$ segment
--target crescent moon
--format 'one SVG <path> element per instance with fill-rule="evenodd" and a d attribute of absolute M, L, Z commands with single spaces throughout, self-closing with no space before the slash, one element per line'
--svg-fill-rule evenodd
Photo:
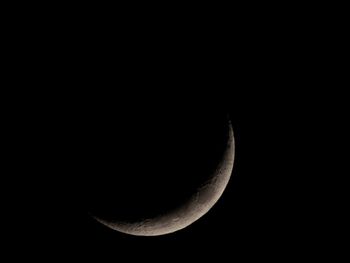
<path fill-rule="evenodd" d="M 206 214 L 217 202 L 223 193 L 230 179 L 232 172 L 234 163 L 235 151 L 235 145 L 233 129 L 231 123 L 229 123 L 229 131 L 226 148 L 222 158 L 210 179 L 203 183 L 186 203 L 178 208 L 166 214 L 157 216 L 157 217 L 131 223 L 126 222 L 110 221 L 99 217 L 93 216 L 97 221 L 114 230 L 127 234 L 138 236 L 156 236 L 163 235 L 175 232 L 185 228 L 193 223 Z"/>

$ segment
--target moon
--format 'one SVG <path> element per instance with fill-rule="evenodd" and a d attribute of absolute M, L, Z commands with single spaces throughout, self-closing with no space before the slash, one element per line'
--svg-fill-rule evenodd
<path fill-rule="evenodd" d="M 203 216 L 215 205 L 222 195 L 230 179 L 232 172 L 234 163 L 235 151 L 235 145 L 234 134 L 231 122 L 227 121 L 229 126 L 226 146 L 223 155 L 216 168 L 209 178 L 199 186 L 190 198 L 182 205 L 175 209 L 164 214 L 134 222 L 127 222 L 107 219 L 99 216 L 91 215 L 100 223 L 114 230 L 127 234 L 138 236 L 158 236 L 172 233 L 178 231 L 187 227 Z"/>

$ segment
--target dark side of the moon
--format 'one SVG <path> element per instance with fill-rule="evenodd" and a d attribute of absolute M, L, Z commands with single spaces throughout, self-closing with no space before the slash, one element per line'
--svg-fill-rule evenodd
<path fill-rule="evenodd" d="M 107 104 L 92 109 L 85 121 L 86 127 L 82 135 L 85 141 L 83 164 L 86 168 L 87 186 L 87 208 L 90 215 L 103 218 L 109 221 L 128 222 L 135 222 L 165 214 L 179 207 L 188 200 L 213 174 L 226 149 L 229 127 L 229 115 L 224 109 L 216 107 L 189 107 L 181 111 L 174 111 L 174 107 L 163 105 L 155 105 L 155 107 L 147 107 L 136 113 L 131 113 Z"/>

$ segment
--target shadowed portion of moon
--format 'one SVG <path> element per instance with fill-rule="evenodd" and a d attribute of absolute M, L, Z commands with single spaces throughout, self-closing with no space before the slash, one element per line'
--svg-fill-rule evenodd
<path fill-rule="evenodd" d="M 234 157 L 234 141 L 232 128 L 230 128 L 228 141 L 226 151 L 221 161 L 213 175 L 210 179 L 200 186 L 190 199 L 178 208 L 166 214 L 131 223 L 127 222 L 107 220 L 102 218 L 96 217 L 98 221 L 113 229 L 129 234 L 135 235 L 152 236 L 168 234 L 182 229 L 190 225 L 204 215 L 211 209 L 221 196 L 224 191 L 229 180 L 232 172 Z"/>
<path fill-rule="evenodd" d="M 97 221 L 115 230 L 133 235 L 152 236 L 167 234 L 184 228 L 191 224 L 208 212 L 218 200 L 226 187 L 232 172 L 234 157 L 234 139 L 232 127 L 226 116 L 222 114 L 205 114 L 201 118 L 195 113 L 180 117 L 176 114 L 161 122 L 156 118 L 147 118 L 147 122 L 138 122 L 125 126 L 127 135 L 121 135 L 120 130 L 116 131 L 113 126 L 102 129 L 116 132 L 115 136 L 106 132 L 99 143 L 104 147 L 93 147 L 95 153 L 99 153 L 96 164 L 91 166 L 91 172 L 96 176 L 89 176 L 89 211 Z M 111 139 L 116 137 L 117 143 Z M 122 142 L 117 142 L 121 137 Z"/>

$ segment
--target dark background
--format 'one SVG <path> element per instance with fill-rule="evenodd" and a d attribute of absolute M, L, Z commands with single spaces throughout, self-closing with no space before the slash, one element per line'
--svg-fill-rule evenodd
<path fill-rule="evenodd" d="M 264 3 L 259 6 L 248 3 L 246 8 L 222 8 L 217 12 L 197 12 L 186 15 L 186 23 L 179 15 L 169 18 L 165 11 L 163 18 L 134 19 L 134 8 L 126 20 L 111 9 L 112 14 L 106 15 L 106 7 L 99 13 L 78 11 L 86 15 L 88 19 L 81 19 L 73 12 L 77 23 L 69 23 L 62 29 L 62 15 L 53 25 L 38 17 L 36 26 L 19 20 L 19 30 L 8 29 L 14 37 L 6 39 L 14 51 L 6 50 L 11 60 L 6 69 L 21 68 L 9 75 L 11 85 L 22 89 L 13 88 L 14 101 L 4 98 L 11 105 L 4 111 L 12 123 L 7 127 L 15 138 L 10 140 L 11 150 L 7 155 L 19 154 L 25 161 L 10 163 L 12 173 L 8 176 L 15 181 L 15 189 L 3 199 L 12 209 L 4 218 L 17 221 L 15 228 L 4 224 L 4 229 L 9 229 L 16 249 L 13 255 L 27 255 L 16 247 L 23 244 L 29 252 L 44 256 L 47 262 L 62 255 L 64 262 L 77 255 L 77 261 L 88 260 L 103 262 L 140 260 L 145 261 L 176 259 L 186 260 L 188 256 L 198 259 L 275 259 L 279 261 L 307 253 L 312 256 L 323 255 L 324 248 L 336 239 L 326 237 L 338 223 L 331 223 L 335 203 L 342 198 L 331 202 L 332 188 L 329 183 L 335 174 L 345 174 L 330 163 L 331 156 L 338 160 L 339 151 L 326 151 L 327 146 L 334 144 L 340 127 L 335 124 L 338 118 L 343 124 L 344 103 L 338 103 L 339 76 L 346 68 L 331 59 L 345 57 L 338 48 L 339 38 L 344 37 L 341 27 L 331 25 L 332 17 L 305 6 L 283 7 Z M 91 193 L 94 177 L 104 179 L 114 162 L 123 163 L 118 169 L 124 176 L 145 167 L 145 177 L 153 166 L 146 160 L 168 148 L 160 142 L 153 150 L 150 140 L 141 142 L 150 148 L 138 149 L 138 141 L 124 140 L 124 136 L 116 137 L 106 125 L 112 120 L 114 126 L 128 137 L 132 134 L 136 137 L 145 130 L 154 141 L 168 139 L 162 129 L 165 119 L 167 127 L 171 127 L 174 119 L 187 119 L 187 124 L 198 118 L 207 120 L 205 112 L 222 107 L 223 112 L 228 112 L 234 128 L 236 143 L 236 159 L 232 178 L 223 196 L 210 212 L 191 226 L 175 234 L 150 238 L 128 236 L 109 229 L 97 223 L 88 216 L 89 202 L 95 198 Z M 111 158 L 115 148 L 110 146 L 111 137 L 123 146 L 120 152 L 127 152 L 121 159 Z M 173 167 L 180 168 L 161 154 L 161 171 Z M 109 149 L 102 152 L 98 141 L 105 141 Z M 17 206 L 10 203 L 16 196 L 19 200 Z M 185 116 L 195 108 L 199 114 Z M 176 141 L 171 141 L 172 147 L 181 147 Z M 134 157 L 140 151 L 146 159 Z M 150 125 L 146 116 L 155 116 Z M 104 162 L 102 177 L 99 162 Z M 12 117 L 11 112 L 18 112 L 18 117 Z M 108 188 L 114 189 L 113 180 Z"/>

